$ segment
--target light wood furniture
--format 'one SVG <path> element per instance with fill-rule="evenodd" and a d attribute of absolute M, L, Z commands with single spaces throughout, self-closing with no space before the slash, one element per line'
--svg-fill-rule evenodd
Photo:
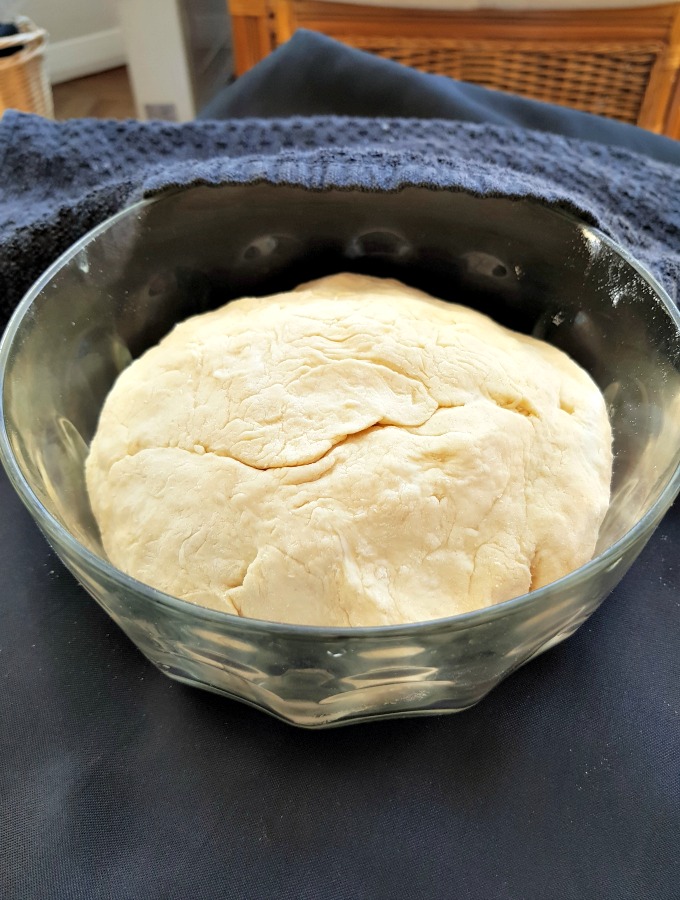
<path fill-rule="evenodd" d="M 237 74 L 242 74 L 302 28 L 312 29 L 355 47 L 428 71 L 617 119 L 680 139 L 680 2 L 667 5 L 622 8 L 530 10 L 502 9 L 429 10 L 352 4 L 322 0 L 229 0 Z"/>

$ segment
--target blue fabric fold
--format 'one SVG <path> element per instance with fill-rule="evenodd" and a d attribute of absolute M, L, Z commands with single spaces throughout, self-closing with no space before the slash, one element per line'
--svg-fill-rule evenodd
<path fill-rule="evenodd" d="M 674 298 L 680 281 L 680 168 L 627 150 L 541 131 L 440 120 L 297 117 L 283 120 L 247 119 L 172 124 L 83 120 L 55 123 L 36 117 L 8 112 L 0 123 L 0 181 L 4 186 L 0 202 L 0 313 L 4 320 L 39 273 L 82 234 L 134 200 L 183 186 L 258 182 L 289 183 L 320 191 L 335 187 L 382 191 L 413 185 L 492 196 L 531 197 L 545 203 L 567 208 L 605 230 L 652 270 Z"/>
<path fill-rule="evenodd" d="M 661 161 L 680 165 L 680 143 L 625 123 L 459 81 L 414 70 L 389 60 L 358 51 L 315 32 L 300 29 L 283 45 L 212 100 L 202 112 L 202 118 L 273 117 L 297 115 L 439 119 L 537 130 L 628 149 Z"/>

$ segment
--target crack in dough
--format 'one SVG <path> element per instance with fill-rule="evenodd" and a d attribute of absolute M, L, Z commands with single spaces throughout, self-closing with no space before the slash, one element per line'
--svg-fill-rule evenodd
<path fill-rule="evenodd" d="M 87 486 L 105 550 L 114 565 L 152 586 L 190 601 L 243 616 L 313 625 L 378 625 L 433 619 L 490 605 L 544 585 L 589 560 L 608 504 L 612 461 L 610 428 L 603 399 L 592 379 L 560 350 L 502 327 L 474 310 L 440 301 L 396 281 L 346 274 L 331 276 L 272 297 L 246 298 L 184 322 L 120 374 L 105 403 L 86 465 Z"/>

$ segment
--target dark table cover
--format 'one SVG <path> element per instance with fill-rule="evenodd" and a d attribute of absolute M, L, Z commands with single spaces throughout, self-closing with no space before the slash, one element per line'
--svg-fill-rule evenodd
<path fill-rule="evenodd" d="M 471 711 L 448 717 L 386 722 L 315 733 L 293 729 L 245 706 L 172 683 L 153 668 L 61 566 L 0 473 L 0 898 L 45 898 L 285 898 L 471 898 L 483 900 L 678 898 L 680 894 L 680 520 L 676 504 L 622 584 L 575 636 L 516 673 Z M 383 87 L 352 115 L 413 114 L 412 108 L 398 110 L 403 78 L 413 78 L 409 102 L 419 99 L 432 115 L 465 118 L 464 86 L 410 73 L 305 35 L 306 47 L 323 45 L 322 79 L 331 98 L 344 95 L 344 83 L 330 77 L 353 59 L 353 79 L 361 78 L 362 68 Z M 667 162 L 676 144 L 595 119 L 598 142 L 625 148 L 627 132 Z M 475 89 L 478 122 L 501 114 L 517 125 L 517 99 Z M 233 86 L 234 103 L 261 116 L 266 69 Z M 573 114 L 547 107 L 548 131 L 572 135 Z M 306 113 L 305 97 L 291 94 L 277 115 Z M 283 63 L 292 78 L 302 62 L 297 44 Z"/>

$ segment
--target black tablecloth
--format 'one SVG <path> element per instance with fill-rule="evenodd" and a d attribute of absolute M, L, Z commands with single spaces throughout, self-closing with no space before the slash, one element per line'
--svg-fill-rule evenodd
<path fill-rule="evenodd" d="M 575 636 L 516 673 L 474 709 L 456 716 L 377 723 L 323 732 L 301 732 L 240 704 L 172 683 L 153 668 L 61 566 L 0 473 L 0 897 L 10 900 L 129 898 L 291 898 L 473 898 L 477 900 L 625 900 L 639 897 L 672 900 L 680 897 L 680 516 L 676 505 L 622 584 Z M 341 65 L 344 51 L 337 51 L 328 65 Z M 352 112 L 371 116 L 380 110 L 365 108 Z M 493 108 L 503 107 L 503 98 L 493 94 Z M 559 111 L 551 108 L 551 123 L 559 122 Z M 612 144 L 622 133 L 613 126 Z"/>

